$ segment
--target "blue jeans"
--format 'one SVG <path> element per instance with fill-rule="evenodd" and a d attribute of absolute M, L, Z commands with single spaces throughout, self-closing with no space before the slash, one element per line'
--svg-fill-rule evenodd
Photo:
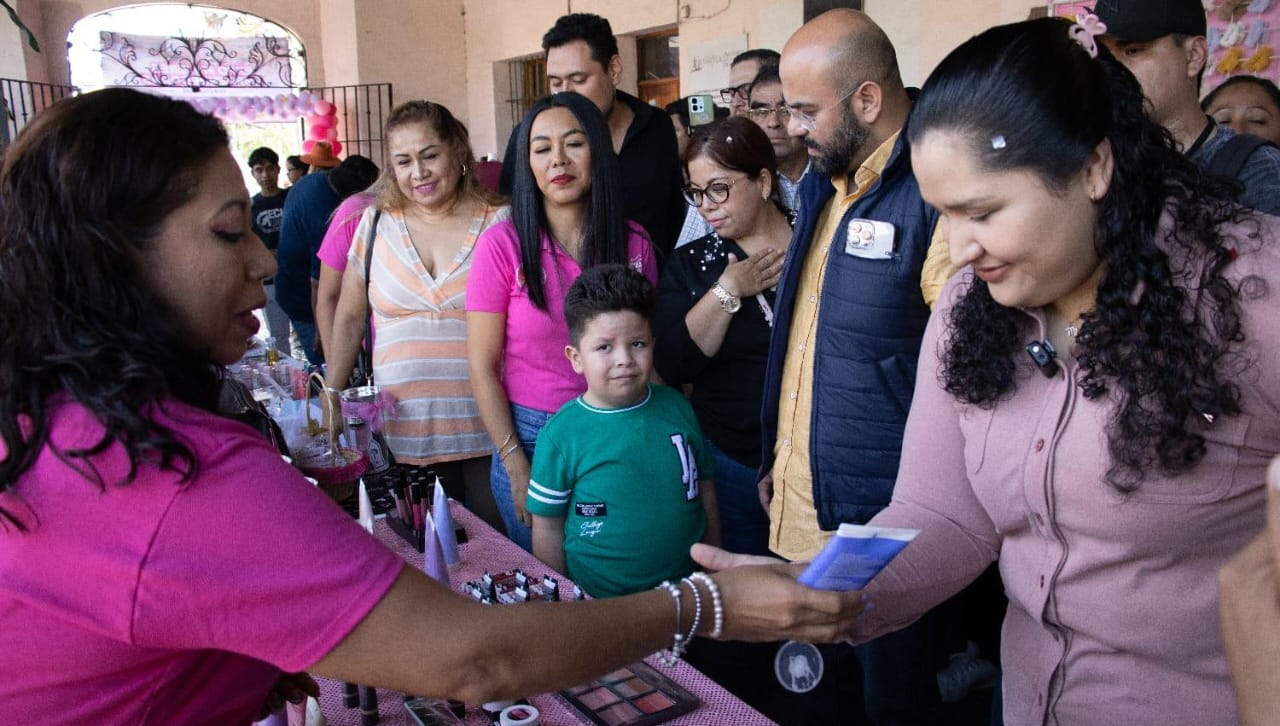
<path fill-rule="evenodd" d="M 490 480 L 493 496 L 500 515 L 507 529 L 507 536 L 514 542 L 527 551 L 532 552 L 531 529 L 517 519 L 511 489 L 511 482 L 499 452 L 492 457 Z M 510 406 L 514 431 L 528 460 L 532 464 L 538 434 L 553 414 L 512 403 Z"/>
<path fill-rule="evenodd" d="M 759 500 L 757 472 L 732 458 L 708 440 L 707 444 L 714 459 L 714 482 L 720 519 L 722 547 L 731 552 L 768 556 L 772 555 L 768 547 L 769 517 Z"/>

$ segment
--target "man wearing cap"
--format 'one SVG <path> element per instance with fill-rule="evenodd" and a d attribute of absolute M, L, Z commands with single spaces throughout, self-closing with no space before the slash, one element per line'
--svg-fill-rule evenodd
<path fill-rule="evenodd" d="M 1280 214 L 1280 149 L 1260 144 L 1224 126 L 1218 126 L 1199 106 L 1200 82 L 1209 58 L 1206 16 L 1201 0 L 1098 0 L 1095 12 L 1108 29 L 1101 42 L 1135 75 L 1142 87 L 1153 120 L 1165 127 L 1185 154 L 1207 171 L 1235 178 L 1244 188 L 1239 200 L 1246 205 L 1270 214 Z"/>
<path fill-rule="evenodd" d="M 344 198 L 369 186 L 377 178 L 378 168 L 366 157 L 354 154 L 339 162 L 327 144 L 316 143 L 316 151 L 302 157 L 304 161 L 324 173 L 313 172 L 303 177 L 292 187 L 285 202 L 277 252 L 276 299 L 289 318 L 307 360 L 314 365 L 324 364 L 323 355 L 317 345 L 317 330 L 314 313 L 315 291 L 319 275 L 319 262 L 316 254 L 322 241 L 332 213 Z"/>

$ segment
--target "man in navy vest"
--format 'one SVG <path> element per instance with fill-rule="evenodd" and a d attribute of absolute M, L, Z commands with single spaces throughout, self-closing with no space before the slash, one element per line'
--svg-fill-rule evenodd
<path fill-rule="evenodd" d="M 922 200 L 911 167 L 905 127 L 913 93 L 903 86 L 891 40 L 866 14 L 839 8 L 823 14 L 801 27 L 787 42 L 779 65 L 785 100 L 791 112 L 787 130 L 805 143 L 815 169 L 800 182 L 800 215 L 779 286 L 763 403 L 764 446 L 761 493 L 769 501 L 771 550 L 790 560 L 811 560 L 842 522 L 864 523 L 889 503 L 897 473 L 904 428 L 913 393 L 920 345 L 932 304 L 952 271 L 945 241 L 935 234 L 938 214 Z M 804 706 L 808 723 L 860 723 L 864 712 L 869 723 L 887 724 L 964 723 L 941 699 L 937 677 L 952 652 L 965 650 L 965 640 L 946 637 L 938 610 L 913 626 L 858 647 L 838 646 L 824 651 L 828 674 Z"/>

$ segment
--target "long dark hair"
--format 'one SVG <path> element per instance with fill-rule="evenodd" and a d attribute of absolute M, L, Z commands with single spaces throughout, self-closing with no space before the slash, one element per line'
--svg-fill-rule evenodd
<path fill-rule="evenodd" d="M 603 115 L 590 100 L 576 93 L 565 92 L 539 98 L 526 114 L 518 129 L 511 204 L 513 222 L 520 242 L 522 263 L 531 302 L 542 311 L 548 310 L 541 261 L 541 236 L 548 226 L 543 197 L 530 168 L 530 134 L 533 121 L 542 112 L 552 108 L 568 108 L 575 117 L 585 133 L 591 156 L 591 197 L 578 262 L 583 269 L 595 264 L 628 262 L 627 228 L 622 205 L 619 165 Z"/>
<path fill-rule="evenodd" d="M 1094 310 L 1085 314 L 1079 338 L 1082 393 L 1092 400 L 1110 395 L 1118 402 L 1107 429 L 1112 462 L 1105 477 L 1109 485 L 1122 493 L 1136 490 L 1150 469 L 1173 475 L 1191 470 L 1205 453 L 1204 418 L 1240 413 L 1240 393 L 1226 370 L 1232 344 L 1243 340 L 1237 289 L 1222 273 L 1234 255 L 1218 231 L 1222 223 L 1245 218 L 1226 185 L 1204 175 L 1175 149 L 1171 136 L 1145 114 L 1140 84 L 1102 47 L 1094 59 L 1068 35 L 1069 22 L 1059 19 L 1042 19 L 993 28 L 964 43 L 942 61 L 926 82 L 908 125 L 912 144 L 937 129 L 960 133 L 984 170 L 1025 169 L 1037 174 L 1050 190 L 1062 190 L 1103 140 L 1109 140 L 1115 167 L 1109 190 L 1101 201 L 1094 242 L 1104 269 Z M 964 402 L 989 406 L 1013 393 L 1026 315 L 995 303 L 985 282 L 974 279 L 950 314 L 941 378 L 946 390 Z M 1181 262 L 1177 276 L 1156 240 L 1160 220 L 1171 213 L 1174 231 L 1167 246 Z"/>
<path fill-rule="evenodd" d="M 60 101 L 39 114 L 6 151 L 0 175 L 0 388 L 0 433 L 6 453 L 0 463 L 0 492 L 11 488 L 48 443 L 51 408 L 61 399 L 86 407 L 105 429 L 101 439 L 86 449 L 55 452 L 62 458 L 83 460 L 82 471 L 105 487 L 90 458 L 115 444 L 123 446 L 130 459 L 129 482 L 144 461 L 179 472 L 184 482 L 196 473 L 194 455 L 171 432 L 149 420 L 143 409 L 169 397 L 215 411 L 221 372 L 206 354 L 187 346 L 170 311 L 141 281 L 137 268 L 166 217 L 193 197 L 202 167 L 229 143 L 221 123 L 183 102 L 124 89 L 108 89 Z M 25 530 L 13 514 L 0 507 L 0 517 Z"/>

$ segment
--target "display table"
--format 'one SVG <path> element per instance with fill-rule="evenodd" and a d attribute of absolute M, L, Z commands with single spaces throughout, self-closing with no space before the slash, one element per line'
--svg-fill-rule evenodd
<path fill-rule="evenodd" d="M 573 584 L 493 529 L 458 503 L 450 500 L 452 517 L 466 529 L 468 541 L 459 547 L 460 562 L 449 570 L 453 588 L 457 592 L 463 583 L 481 577 L 486 570 L 493 573 L 519 567 L 534 579 L 550 573 L 559 581 L 561 598 L 569 599 Z M 674 725 L 773 724 L 770 720 L 683 661 L 670 668 L 659 665 L 656 658 L 650 657 L 647 662 L 699 698 L 703 705 L 695 711 L 667 722 Z M 329 723 L 335 726 L 360 726 L 360 708 L 344 708 L 342 701 L 342 683 L 317 677 L 321 690 L 321 708 Z M 553 694 L 530 696 L 529 701 L 541 711 L 543 726 L 590 723 Z M 403 694 L 380 689 L 377 693 L 380 717 L 385 724 L 412 724 L 413 720 L 403 705 Z M 396 534 L 380 517 L 375 524 L 375 535 L 414 567 L 422 569 L 423 556 Z M 478 707 L 472 704 L 467 710 L 467 723 L 479 726 L 491 723 Z M 552 605 L 531 604 L 527 605 L 495 605 L 491 607 L 556 607 Z"/>

